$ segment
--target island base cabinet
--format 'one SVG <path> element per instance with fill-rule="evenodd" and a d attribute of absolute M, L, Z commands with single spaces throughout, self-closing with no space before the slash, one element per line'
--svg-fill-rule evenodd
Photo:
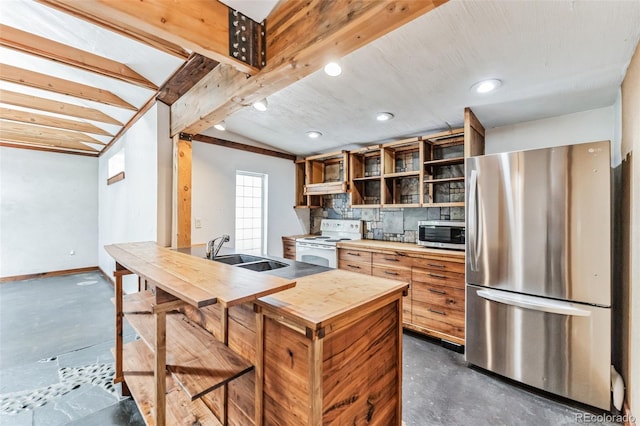
<path fill-rule="evenodd" d="M 312 339 L 282 323 L 270 318 L 265 319 L 264 366 L 264 425 L 297 425 L 346 424 L 400 425 L 400 385 L 401 365 L 397 362 L 401 359 L 401 342 L 398 301 L 370 313 L 347 328 L 327 335 L 323 338 Z"/>
<path fill-rule="evenodd" d="M 259 368 L 260 362 L 257 327 L 263 326 L 262 363 L 262 385 L 261 418 L 256 423 L 256 371 L 250 372 L 202 398 L 205 404 L 221 419 L 226 401 L 227 424 L 241 426 L 259 424 L 266 425 L 287 425 L 360 424 L 388 426 L 401 424 L 402 326 L 402 296 L 382 304 L 359 313 L 347 322 L 330 323 L 320 330 L 313 330 L 248 303 L 227 309 L 214 305 L 203 310 L 189 309 L 186 315 L 217 336 L 227 336 L 229 347 Z M 226 333 L 218 328 L 226 322 Z M 220 321 L 221 314 L 227 316 L 227 321 Z"/>

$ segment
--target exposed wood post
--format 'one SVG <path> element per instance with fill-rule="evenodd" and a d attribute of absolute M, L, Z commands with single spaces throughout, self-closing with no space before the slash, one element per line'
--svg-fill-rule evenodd
<path fill-rule="evenodd" d="M 155 324 L 155 345 L 154 349 L 155 359 L 154 371 L 155 389 L 155 426 L 165 426 L 166 420 L 166 311 L 161 311 L 154 314 Z"/>
<path fill-rule="evenodd" d="M 255 373 L 254 379 L 255 383 L 255 426 L 263 426 L 263 417 L 264 404 L 263 400 L 264 394 L 264 315 L 260 307 L 254 304 L 254 310 L 256 313 L 256 352 L 254 369 Z"/>
<path fill-rule="evenodd" d="M 115 283 L 114 287 L 115 297 L 115 318 L 116 322 L 115 326 L 116 330 L 115 341 L 115 372 L 114 383 L 119 383 L 124 381 L 123 368 L 123 283 L 122 274 L 118 272 L 124 268 L 116 262 L 116 271 L 114 271 Z"/>
<path fill-rule="evenodd" d="M 310 390 L 309 394 L 310 398 L 309 405 L 310 403 L 309 424 L 312 425 L 323 425 L 323 392 L 322 388 L 323 378 L 323 370 L 322 366 L 323 352 L 323 345 L 324 339 L 314 334 L 309 347 L 309 364 L 311 373 L 310 382 Z"/>
<path fill-rule="evenodd" d="M 191 247 L 191 202 L 192 170 L 192 144 L 190 140 L 180 138 L 180 134 L 173 137 L 174 145 L 173 176 L 174 185 L 173 215 L 173 230 L 172 247 L 176 248 L 187 247 Z"/>

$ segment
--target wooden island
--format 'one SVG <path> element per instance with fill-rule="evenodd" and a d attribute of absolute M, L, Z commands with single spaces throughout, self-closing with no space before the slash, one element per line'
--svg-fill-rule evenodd
<path fill-rule="evenodd" d="M 401 425 L 402 345 L 402 297 L 407 291 L 408 283 L 335 270 L 290 280 L 219 263 L 160 247 L 153 243 L 130 243 L 107 246 L 107 251 L 116 260 L 116 349 L 116 382 L 123 382 L 123 393 L 130 391 L 148 425 L 251 425 L 275 424 L 284 425 L 357 424 Z M 134 273 L 147 283 L 148 290 L 128 295 L 122 294 L 122 275 Z M 124 316 L 142 338 L 122 345 L 122 317 Z"/>

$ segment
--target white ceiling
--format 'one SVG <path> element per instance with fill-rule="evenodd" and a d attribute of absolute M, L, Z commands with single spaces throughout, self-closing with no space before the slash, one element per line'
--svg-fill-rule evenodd
<path fill-rule="evenodd" d="M 250 107 L 241 110 L 226 119 L 228 137 L 233 133 L 300 155 L 322 152 L 354 144 L 366 144 L 462 125 L 464 108 L 469 105 L 487 128 L 607 106 L 614 103 L 627 67 L 640 37 L 640 1 L 458 1 L 454 0 L 341 59 L 343 75 L 333 78 L 319 71 L 268 98 L 269 110 L 261 113 Z M 471 84 L 486 78 L 500 78 L 504 85 L 493 94 L 481 95 L 470 93 Z M 379 123 L 374 120 L 375 112 L 392 111 L 396 117 L 391 122 Z M 316 140 L 308 139 L 304 134 L 310 130 L 320 130 L 324 136 Z M 225 135 L 211 129 L 210 134 Z"/>

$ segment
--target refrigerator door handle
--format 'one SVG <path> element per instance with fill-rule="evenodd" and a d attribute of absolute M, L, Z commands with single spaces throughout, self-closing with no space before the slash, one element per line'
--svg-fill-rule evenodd
<path fill-rule="evenodd" d="M 478 250 L 477 246 L 479 239 L 478 230 L 478 226 L 477 185 L 477 170 L 471 170 L 470 183 L 469 206 L 469 242 L 468 246 L 470 251 L 469 260 L 469 266 L 472 271 L 477 271 L 478 255 Z"/>
<path fill-rule="evenodd" d="M 581 309 L 570 303 L 549 299 L 542 299 L 538 297 L 534 297 L 525 295 L 505 294 L 490 290 L 478 290 L 477 295 L 485 299 L 496 302 L 519 307 L 526 309 L 570 316 L 577 316 L 586 317 L 591 315 L 591 311 Z"/>

